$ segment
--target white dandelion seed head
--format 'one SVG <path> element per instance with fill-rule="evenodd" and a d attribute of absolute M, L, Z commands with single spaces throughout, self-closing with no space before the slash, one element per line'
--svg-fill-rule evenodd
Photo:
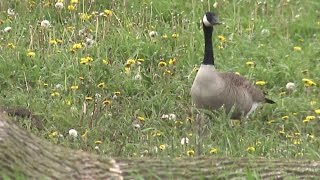
<path fill-rule="evenodd" d="M 14 9 L 9 8 L 7 11 L 7 14 L 10 16 L 14 16 L 15 14 L 15 13 Z"/>
<path fill-rule="evenodd" d="M 159 34 L 155 31 L 150 31 L 149 33 L 149 37 L 152 38 L 153 38 Z"/>
<path fill-rule="evenodd" d="M 135 129 L 140 129 L 141 127 L 142 126 L 138 123 L 134 123 L 132 124 Z"/>
<path fill-rule="evenodd" d="M 61 84 L 56 84 L 55 87 L 57 89 L 63 89 L 63 85 Z"/>
<path fill-rule="evenodd" d="M 41 20 L 40 26 L 44 28 L 48 28 L 51 27 L 51 23 L 47 20 L 43 20 L 42 22 Z"/>
<path fill-rule="evenodd" d="M 62 2 L 58 2 L 55 4 L 55 8 L 59 9 L 63 9 L 64 5 Z"/>
<path fill-rule="evenodd" d="M 288 82 L 286 85 L 286 89 L 289 91 L 291 91 L 295 89 L 295 84 L 292 82 Z"/>
<path fill-rule="evenodd" d="M 181 145 L 185 145 L 189 144 L 189 139 L 186 137 L 185 137 L 181 139 Z"/>
<path fill-rule="evenodd" d="M 170 117 L 167 119 L 172 120 L 176 120 L 176 115 L 171 113 L 172 114 L 167 115 Z"/>
<path fill-rule="evenodd" d="M 92 47 L 95 42 L 94 40 L 90 38 L 86 38 L 86 44 L 85 42 L 86 46 L 87 47 Z"/>
<path fill-rule="evenodd" d="M 12 29 L 12 27 L 6 27 L 6 29 L 5 27 L 3 31 L 6 33 L 11 31 Z"/>
<path fill-rule="evenodd" d="M 76 138 L 78 136 L 78 132 L 74 129 L 70 129 L 69 132 L 69 136 Z"/>
<path fill-rule="evenodd" d="M 134 76 L 134 80 L 141 80 L 142 78 L 140 74 L 139 73 Z"/>
<path fill-rule="evenodd" d="M 270 35 L 270 33 L 269 29 L 264 28 L 264 29 L 261 30 L 261 34 L 262 36 L 266 36 L 266 37 Z"/>
<path fill-rule="evenodd" d="M 95 148 L 95 150 L 99 150 L 99 146 L 95 146 L 94 150 Z"/>
<path fill-rule="evenodd" d="M 160 117 L 163 119 L 169 119 L 169 115 L 168 114 L 164 114 Z"/>

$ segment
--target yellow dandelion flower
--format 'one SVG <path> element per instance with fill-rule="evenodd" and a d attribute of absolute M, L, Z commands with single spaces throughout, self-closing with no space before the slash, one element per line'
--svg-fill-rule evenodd
<path fill-rule="evenodd" d="M 304 84 L 305 87 L 316 86 L 316 84 L 313 80 L 305 78 L 304 78 L 301 80 L 305 83 Z"/>
<path fill-rule="evenodd" d="M 256 66 L 255 62 L 251 61 L 247 61 L 246 64 L 248 67 L 254 68 Z"/>
<path fill-rule="evenodd" d="M 174 75 L 172 74 L 174 73 L 169 70 L 165 70 L 163 74 L 166 75 Z"/>
<path fill-rule="evenodd" d="M 187 153 L 188 156 L 194 156 L 194 152 L 195 154 L 194 150 L 188 150 Z"/>
<path fill-rule="evenodd" d="M 115 93 L 114 91 L 114 95 L 118 96 L 122 94 L 121 93 L 120 91 L 116 91 Z"/>
<path fill-rule="evenodd" d="M 310 105 L 312 106 L 318 103 L 315 101 L 310 101 Z"/>
<path fill-rule="evenodd" d="M 138 61 L 136 62 L 143 63 L 145 60 L 141 58 L 140 58 L 136 60 Z"/>
<path fill-rule="evenodd" d="M 174 65 L 176 63 L 176 59 L 174 58 L 170 58 L 168 62 L 169 65 Z"/>
<path fill-rule="evenodd" d="M 60 44 L 64 41 L 60 39 L 56 39 L 57 43 Z"/>
<path fill-rule="evenodd" d="M 92 15 L 90 15 L 86 13 L 80 13 L 80 18 L 82 21 L 86 21 L 90 19 Z"/>
<path fill-rule="evenodd" d="M 280 134 L 285 134 L 285 131 L 284 130 L 280 130 L 279 133 Z"/>
<path fill-rule="evenodd" d="M 293 47 L 293 50 L 297 52 L 302 50 L 302 48 L 298 46 L 294 46 L 296 47 Z"/>
<path fill-rule="evenodd" d="M 314 112 L 319 115 L 320 115 L 320 109 L 315 109 Z"/>
<path fill-rule="evenodd" d="M 313 120 L 317 117 L 313 116 L 306 116 L 306 118 L 304 119 L 309 120 Z"/>
<path fill-rule="evenodd" d="M 286 115 L 286 116 L 281 117 L 281 119 L 286 120 L 290 119 L 288 118 L 290 117 Z"/>
<path fill-rule="evenodd" d="M 238 72 L 233 73 L 235 74 L 238 75 L 242 75 Z"/>
<path fill-rule="evenodd" d="M 309 123 L 311 121 L 307 119 L 305 119 L 304 118 L 303 123 Z"/>
<path fill-rule="evenodd" d="M 61 95 L 59 94 L 61 93 L 54 91 L 56 92 L 52 92 L 51 95 L 53 97 Z"/>
<path fill-rule="evenodd" d="M 36 54 L 34 53 L 36 52 L 30 51 L 27 53 L 27 56 L 30 58 L 34 58 Z"/>
<path fill-rule="evenodd" d="M 105 88 L 105 84 L 106 83 L 102 82 L 98 84 L 97 87 L 100 88 Z"/>
<path fill-rule="evenodd" d="M 276 121 L 272 119 L 272 120 L 267 121 L 267 124 L 271 124 L 275 122 L 276 122 Z"/>
<path fill-rule="evenodd" d="M 48 87 L 48 83 L 43 83 L 44 88 L 45 87 Z"/>
<path fill-rule="evenodd" d="M 255 152 L 256 150 L 257 149 L 253 146 L 251 146 L 247 148 L 247 152 L 252 153 L 250 152 Z"/>
<path fill-rule="evenodd" d="M 145 121 L 145 118 L 140 116 L 139 116 L 136 118 L 140 121 Z"/>
<path fill-rule="evenodd" d="M 67 9 L 70 11 L 74 11 L 76 8 L 76 6 L 71 4 L 67 6 Z"/>
<path fill-rule="evenodd" d="M 110 105 L 112 101 L 106 99 L 106 100 L 103 101 L 103 104 L 106 105 Z"/>
<path fill-rule="evenodd" d="M 226 38 L 224 36 L 220 35 L 219 34 L 218 38 L 221 42 L 225 42 L 226 40 Z"/>
<path fill-rule="evenodd" d="M 164 67 L 168 64 L 166 62 L 162 61 L 161 60 L 158 64 L 159 67 Z"/>
<path fill-rule="evenodd" d="M 57 40 L 53 39 L 50 39 L 49 42 L 50 45 L 57 45 L 58 41 L 57 43 Z"/>
<path fill-rule="evenodd" d="M 267 83 L 264 81 L 255 81 L 257 82 L 254 84 L 258 85 L 263 86 Z"/>
<path fill-rule="evenodd" d="M 85 100 L 90 101 L 94 99 L 90 96 L 86 96 L 85 99 Z"/>
<path fill-rule="evenodd" d="M 58 136 L 59 135 L 58 131 L 55 131 L 50 134 L 49 135 L 50 138 L 54 138 Z"/>
<path fill-rule="evenodd" d="M 159 147 L 160 150 L 162 151 L 166 149 L 166 145 L 165 144 L 161 144 Z"/>
<path fill-rule="evenodd" d="M 92 57 L 88 55 L 89 56 L 84 57 L 87 58 L 88 62 L 93 62 L 94 59 Z"/>
<path fill-rule="evenodd" d="M 8 43 L 7 46 L 8 48 L 15 49 L 17 47 L 12 43 Z"/>
<path fill-rule="evenodd" d="M 102 14 L 106 17 L 111 17 L 113 13 L 111 10 L 106 9 L 105 11 L 104 9 L 104 14 Z"/>
<path fill-rule="evenodd" d="M 73 45 L 72 48 L 72 49 L 77 50 L 82 48 L 83 47 L 81 43 L 77 43 Z"/>
<path fill-rule="evenodd" d="M 172 39 L 173 38 L 175 39 L 179 37 L 179 34 L 175 33 L 173 33 L 172 35 Z"/>
<path fill-rule="evenodd" d="M 67 29 L 69 31 L 74 31 L 75 27 L 73 26 L 68 26 Z"/>
<path fill-rule="evenodd" d="M 78 78 L 82 81 L 86 78 L 83 77 L 81 76 Z"/>
<path fill-rule="evenodd" d="M 131 69 L 131 68 L 127 66 L 124 68 L 124 72 L 127 74 L 129 74 Z"/>
<path fill-rule="evenodd" d="M 71 0 L 70 3 L 73 4 L 78 4 L 80 2 L 77 0 Z"/>
<path fill-rule="evenodd" d="M 104 64 L 108 65 L 109 64 L 109 60 L 105 59 L 103 61 Z"/>
<path fill-rule="evenodd" d="M 127 64 L 131 65 L 136 63 L 137 62 L 133 59 L 128 59 L 126 63 Z"/>
<path fill-rule="evenodd" d="M 216 148 L 211 148 L 209 152 L 210 154 L 214 154 L 218 153 L 218 149 Z"/>
<path fill-rule="evenodd" d="M 69 100 L 64 100 L 64 104 L 69 105 L 71 105 L 71 101 Z"/>
<path fill-rule="evenodd" d="M 96 139 L 95 144 L 102 144 L 102 141 L 98 140 L 97 141 Z"/>
<path fill-rule="evenodd" d="M 301 140 L 299 139 L 294 139 L 293 142 L 294 145 L 300 145 L 301 144 Z"/>
<path fill-rule="evenodd" d="M 162 35 L 162 37 L 163 39 L 167 39 L 168 38 L 167 34 L 166 34 Z"/>
<path fill-rule="evenodd" d="M 84 64 L 85 65 L 89 63 L 89 59 L 87 58 L 81 58 L 80 60 L 80 64 Z"/>
<path fill-rule="evenodd" d="M 286 92 L 281 92 L 280 91 L 279 96 L 283 96 L 286 95 Z"/>
<path fill-rule="evenodd" d="M 72 90 L 78 90 L 79 88 L 79 86 L 75 85 L 74 85 L 69 88 Z"/>

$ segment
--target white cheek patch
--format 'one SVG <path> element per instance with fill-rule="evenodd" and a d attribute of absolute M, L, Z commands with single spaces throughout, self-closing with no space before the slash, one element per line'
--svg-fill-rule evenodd
<path fill-rule="evenodd" d="M 207 15 L 204 15 L 203 20 L 202 20 L 204 25 L 207 27 L 208 27 L 212 26 L 210 22 L 208 20 L 206 16 Z"/>

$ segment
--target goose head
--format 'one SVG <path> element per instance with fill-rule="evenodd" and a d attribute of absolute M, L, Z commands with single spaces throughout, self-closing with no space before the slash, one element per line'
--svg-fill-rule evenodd
<path fill-rule="evenodd" d="M 222 24 L 219 21 L 219 20 L 215 13 L 211 12 L 206 12 L 202 20 L 204 26 L 209 27 L 213 27 L 211 26 Z"/>

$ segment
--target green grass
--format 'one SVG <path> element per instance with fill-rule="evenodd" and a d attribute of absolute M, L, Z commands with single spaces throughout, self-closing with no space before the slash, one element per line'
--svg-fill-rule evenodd
<path fill-rule="evenodd" d="M 259 109 L 248 119 L 240 125 L 222 113 L 213 114 L 210 121 L 205 125 L 206 133 L 202 138 L 203 144 L 202 154 L 210 156 L 286 158 L 301 158 L 319 159 L 320 119 L 315 110 L 320 108 L 319 96 L 320 70 L 320 4 L 317 0 L 301 1 L 266 1 L 266 4 L 251 0 L 235 1 L 218 1 L 217 8 L 213 7 L 214 1 L 175 1 L 129 0 L 126 5 L 121 1 L 112 1 L 96 0 L 93 4 L 80 0 L 75 11 L 71 12 L 67 9 L 69 1 L 65 0 L 63 10 L 58 10 L 54 7 L 55 1 L 16 1 L 0 2 L 0 29 L 10 26 L 12 31 L 0 33 L 0 105 L 26 107 L 45 118 L 45 131 L 37 131 L 27 119 L 19 122 L 28 130 L 54 143 L 69 147 L 111 156 L 132 157 L 178 157 L 192 155 L 197 149 L 193 127 L 195 116 L 192 112 L 189 92 L 195 75 L 195 67 L 199 67 L 203 54 L 203 37 L 200 21 L 204 13 L 210 9 L 216 11 L 224 25 L 216 27 L 214 34 L 214 46 L 217 68 L 222 71 L 238 72 L 253 82 L 260 80 L 267 82 L 262 88 L 270 98 L 276 101 L 276 105 L 266 105 Z M 88 29 L 87 37 L 93 37 L 95 43 L 90 47 L 84 47 L 71 51 L 74 44 L 85 43 L 85 37 L 78 34 L 84 28 Z M 92 15 L 90 19 L 84 21 L 80 19 L 80 13 L 102 12 L 106 9 L 112 10 L 113 14 L 109 17 Z M 289 82 L 294 82 L 297 88 L 291 93 L 286 92 L 285 85 Z M 305 88 L 303 77 L 313 80 L 317 85 Z M 69 137 L 68 132 L 73 127 L 80 135 L 76 138 Z M 50 28 L 42 28 L 39 23 L 46 18 L 51 24 Z M 86 64 L 80 64 L 81 58 L 92 57 L 93 61 Z M 136 63 L 129 65 L 130 71 L 125 70 L 127 60 L 132 58 Z M 176 119 L 162 119 L 163 114 L 174 114 Z M 189 144 L 181 146 L 181 140 L 184 136 L 189 138 Z M 7 15 L 7 7 L 13 8 L 16 14 L 12 16 Z M 315 116 L 314 120 L 304 124 L 305 116 Z M 257 65 L 252 69 L 245 64 L 250 60 Z M 158 35 L 153 38 L 148 37 L 151 31 L 156 31 Z M 62 40 L 56 44 L 49 44 L 50 40 Z M 27 57 L 28 52 L 35 52 L 35 57 Z M 167 62 L 165 67 L 158 67 L 161 61 Z M 225 43 L 218 39 L 218 35 L 225 37 Z M 301 51 L 295 51 L 293 47 L 301 47 Z M 169 64 L 169 59 L 175 59 L 175 63 Z M 111 101 L 109 105 L 104 105 L 105 100 Z M 140 58 L 144 60 L 141 64 L 137 63 Z M 79 86 L 73 91 L 70 86 Z M 213 153 L 209 153 L 213 148 L 218 149 Z M 178 33 L 176 39 L 171 36 Z M 120 92 L 115 98 L 115 92 Z M 92 100 L 85 99 L 92 96 Z M 9 46 L 11 42 L 15 47 Z"/>

